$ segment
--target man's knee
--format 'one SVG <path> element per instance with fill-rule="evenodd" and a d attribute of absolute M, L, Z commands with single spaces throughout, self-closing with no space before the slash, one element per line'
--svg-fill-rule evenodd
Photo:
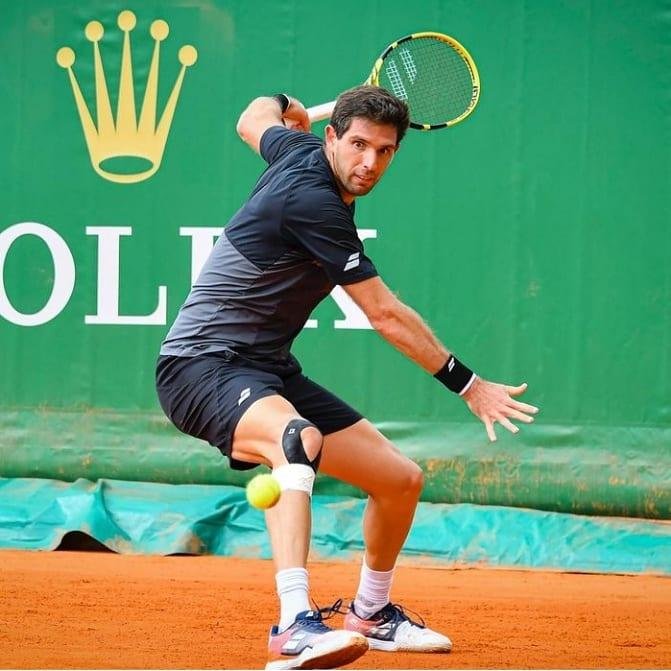
<path fill-rule="evenodd" d="M 273 473 L 278 480 L 283 491 L 289 489 L 303 491 L 311 495 L 315 478 L 319 465 L 323 441 L 323 437 L 315 425 L 303 419 L 292 419 L 287 423 L 282 436 L 282 449 L 287 463 L 273 468 Z"/>
<path fill-rule="evenodd" d="M 422 469 L 414 462 L 408 459 L 401 478 L 401 483 L 400 490 L 402 494 L 410 498 L 416 498 L 418 499 L 422 491 L 424 483 L 424 475 Z"/>
<path fill-rule="evenodd" d="M 323 446 L 323 436 L 316 426 L 311 424 L 300 430 L 300 439 L 305 454 L 307 458 L 314 466 L 315 473 L 318 470 Z"/>
<path fill-rule="evenodd" d="M 390 499 L 399 502 L 417 501 L 421 494 L 424 483 L 424 475 L 422 469 L 414 462 L 406 457 L 400 463 L 396 463 L 393 469 L 385 480 L 383 485 L 378 492 L 370 492 L 375 498 Z"/>
<path fill-rule="evenodd" d="M 305 419 L 292 419 L 287 423 L 282 436 L 282 449 L 288 463 L 302 464 L 311 467 L 315 473 L 319 467 L 323 442 L 323 437 L 315 425 Z"/>

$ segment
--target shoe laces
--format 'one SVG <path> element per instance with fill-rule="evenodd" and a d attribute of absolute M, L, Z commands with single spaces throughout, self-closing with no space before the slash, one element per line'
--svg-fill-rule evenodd
<path fill-rule="evenodd" d="M 338 599 L 330 606 L 320 608 L 317 603 L 313 599 L 312 602 L 315 608 L 314 609 L 315 615 L 318 615 L 320 620 L 325 620 L 330 618 L 337 614 L 343 614 L 347 611 L 341 609 L 343 601 L 342 599 Z"/>
<path fill-rule="evenodd" d="M 330 629 L 322 622 L 329 619 L 334 615 L 341 612 L 340 608 L 342 604 L 342 599 L 338 599 L 332 606 L 320 608 L 314 600 L 312 601 L 314 608 L 311 612 L 310 610 L 300 617 L 301 627 L 314 632 L 323 633 Z"/>
<path fill-rule="evenodd" d="M 415 612 L 408 609 L 409 612 L 418 619 L 413 619 L 406 613 L 406 609 L 399 604 L 394 604 L 390 602 L 376 614 L 372 617 L 378 617 L 384 622 L 395 622 L 397 627 L 399 625 L 404 621 L 408 621 L 412 625 L 422 628 L 426 628 L 424 620 Z"/>
<path fill-rule="evenodd" d="M 337 614 L 345 615 L 349 611 L 346 607 L 342 609 L 343 599 L 337 599 L 331 606 L 319 609 L 316 609 L 321 613 L 325 613 L 325 619 L 332 617 Z M 317 605 L 313 599 L 313 603 L 316 607 Z"/>

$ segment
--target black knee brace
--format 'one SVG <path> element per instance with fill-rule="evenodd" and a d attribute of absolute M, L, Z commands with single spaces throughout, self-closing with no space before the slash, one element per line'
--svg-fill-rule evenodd
<path fill-rule="evenodd" d="M 313 423 L 303 419 L 292 419 L 287 425 L 282 437 L 282 448 L 289 464 L 297 464 L 310 466 L 316 474 L 318 469 L 321 457 L 321 445 L 317 456 L 311 461 L 305 452 L 301 437 L 301 431 L 308 427 L 317 428 Z"/>

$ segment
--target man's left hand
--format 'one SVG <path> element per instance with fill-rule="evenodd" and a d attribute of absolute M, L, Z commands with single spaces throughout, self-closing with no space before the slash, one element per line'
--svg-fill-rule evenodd
<path fill-rule="evenodd" d="M 526 423 L 532 423 L 534 420 L 533 416 L 540 410 L 536 407 L 516 400 L 512 397 L 522 395 L 527 389 L 528 384 L 524 383 L 516 387 L 492 382 L 477 378 L 463 397 L 469 408 L 485 425 L 489 439 L 493 442 L 497 439 L 494 429 L 495 421 L 515 435 L 520 429 L 509 420 L 514 419 Z"/>

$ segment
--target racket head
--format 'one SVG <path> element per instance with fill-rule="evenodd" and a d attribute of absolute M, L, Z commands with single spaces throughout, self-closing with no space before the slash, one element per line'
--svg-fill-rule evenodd
<path fill-rule="evenodd" d="M 389 45 L 377 60 L 366 83 L 383 87 L 407 103 L 410 111 L 410 127 L 422 130 L 434 130 L 452 126 L 466 119 L 473 111 L 478 103 L 480 95 L 480 79 L 475 62 L 464 46 L 450 36 L 435 32 L 418 32 L 405 36 Z"/>

